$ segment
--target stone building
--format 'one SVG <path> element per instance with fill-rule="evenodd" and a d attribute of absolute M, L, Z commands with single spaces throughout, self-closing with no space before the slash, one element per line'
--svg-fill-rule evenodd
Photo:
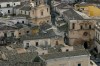
<path fill-rule="evenodd" d="M 100 25 L 99 20 L 96 24 L 95 29 L 95 43 L 97 50 L 98 48 L 98 53 L 100 53 Z"/>
<path fill-rule="evenodd" d="M 45 0 L 35 0 L 33 1 L 31 0 L 27 2 L 24 2 L 24 6 L 23 4 L 19 6 L 16 6 L 14 10 L 17 16 L 18 15 L 23 16 L 23 15 L 29 18 L 30 21 L 34 23 L 39 25 L 39 24 L 52 22 L 51 21 L 50 9 L 49 6 L 43 1 Z M 27 4 L 27 5 L 26 6 L 26 4 Z"/>
<path fill-rule="evenodd" d="M 96 18 L 96 17 L 100 17 L 100 9 L 98 5 L 98 4 L 93 3 L 95 4 L 87 3 L 83 3 L 85 2 L 79 4 L 75 4 L 75 9 L 88 15 L 88 16 Z"/>
<path fill-rule="evenodd" d="M 13 8 L 16 6 L 21 4 L 20 0 L 0 0 L 0 12 L 4 15 L 10 14 L 14 14 Z"/>
<path fill-rule="evenodd" d="M 70 66 L 91 66 L 90 61 L 90 56 L 88 52 L 84 50 L 77 50 L 79 51 L 74 51 L 62 52 L 51 54 L 40 55 L 38 59 L 39 59 L 41 60 L 37 61 L 39 63 L 43 66 L 67 66 L 65 65 Z M 36 61 L 37 60 L 33 61 L 36 62 Z"/>
<path fill-rule="evenodd" d="M 38 34 L 30 35 L 23 36 L 22 35 L 21 40 L 23 40 L 23 46 L 25 47 L 29 46 L 33 46 L 37 47 L 43 45 L 56 46 L 54 45 L 64 44 L 64 42 L 63 37 L 55 34 L 54 31 L 50 30 L 42 32 L 40 32 L 36 33 Z"/>
<path fill-rule="evenodd" d="M 94 35 L 94 28 L 96 21 L 95 20 L 87 19 L 83 19 L 83 17 L 78 14 L 73 10 L 69 10 L 65 11 L 63 15 L 65 20 L 66 20 L 68 24 L 68 28 L 67 35 L 69 39 L 69 44 L 72 45 L 77 44 L 75 45 L 80 44 L 84 45 L 85 48 L 89 48 L 87 47 L 91 46 L 89 45 L 93 43 Z"/>

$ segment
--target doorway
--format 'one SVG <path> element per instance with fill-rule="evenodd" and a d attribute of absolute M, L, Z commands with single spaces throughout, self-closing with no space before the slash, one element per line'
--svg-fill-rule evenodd
<path fill-rule="evenodd" d="M 4 33 L 4 37 L 7 37 L 7 33 Z"/>
<path fill-rule="evenodd" d="M 88 42 L 84 42 L 84 48 L 87 49 L 88 49 Z"/>
<path fill-rule="evenodd" d="M 36 42 L 36 46 L 38 46 L 38 42 Z"/>

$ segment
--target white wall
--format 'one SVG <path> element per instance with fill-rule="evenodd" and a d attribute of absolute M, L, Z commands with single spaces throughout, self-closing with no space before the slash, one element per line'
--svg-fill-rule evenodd
<path fill-rule="evenodd" d="M 7 33 L 7 37 L 11 37 L 12 33 L 14 33 L 14 35 L 17 39 L 18 37 L 18 30 L 0 30 L 0 37 L 4 37 L 4 33 Z"/>
<path fill-rule="evenodd" d="M 1 8 L 0 7 L 0 12 L 3 12 L 4 14 L 8 14 L 8 10 L 10 10 L 10 14 L 13 14 L 13 7 L 14 7 L 21 4 L 20 2 L 0 2 Z M 10 7 L 7 7 L 7 4 L 10 4 Z"/>
<path fill-rule="evenodd" d="M 4 15 L 9 13 L 8 12 L 9 9 L 10 11 L 9 15 L 10 14 L 14 13 L 13 12 L 13 8 L 11 7 L 7 8 L 0 8 L 0 12 L 3 12 Z"/>
<path fill-rule="evenodd" d="M 24 24 L 28 24 L 28 19 L 27 21 L 26 17 L 12 17 L 8 18 L 0 18 L 0 22 L 3 23 L 1 22 L 6 23 L 4 24 L 11 26 L 9 25 L 13 25 L 17 23 L 17 22 L 22 23 L 23 20 L 24 22 Z"/>
<path fill-rule="evenodd" d="M 4 8 L 2 7 L 7 7 L 7 4 L 10 4 L 10 6 L 14 6 L 18 5 L 22 4 L 20 2 L 0 2 L 1 7 Z M 13 4 L 15 3 L 15 5 Z"/>
<path fill-rule="evenodd" d="M 29 46 L 36 46 L 36 42 L 38 42 L 38 45 L 45 45 L 47 41 L 48 46 L 49 44 L 50 46 L 50 39 L 36 39 L 38 40 L 35 39 L 33 40 L 24 40 L 23 43 L 24 47 L 26 47 L 26 44 L 29 43 Z"/>
<path fill-rule="evenodd" d="M 17 22 L 22 23 L 23 20 L 24 22 L 24 24 L 28 24 L 28 20 L 25 18 L 16 18 L 8 21 L 12 21 L 15 25 Z"/>

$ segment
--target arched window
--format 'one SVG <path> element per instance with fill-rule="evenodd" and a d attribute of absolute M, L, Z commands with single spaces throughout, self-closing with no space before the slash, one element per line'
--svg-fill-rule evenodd
<path fill-rule="evenodd" d="M 91 25 L 89 25 L 89 29 L 91 29 Z"/>
<path fill-rule="evenodd" d="M 83 26 L 81 24 L 80 29 L 83 29 Z"/>
<path fill-rule="evenodd" d="M 41 10 L 41 16 L 43 16 L 43 10 Z"/>

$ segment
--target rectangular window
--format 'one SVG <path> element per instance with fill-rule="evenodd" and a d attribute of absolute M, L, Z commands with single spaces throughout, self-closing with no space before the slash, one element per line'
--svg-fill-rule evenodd
<path fill-rule="evenodd" d="M 7 37 L 7 33 L 4 33 L 4 37 Z"/>
<path fill-rule="evenodd" d="M 84 10 L 84 8 L 80 8 L 83 10 Z"/>
<path fill-rule="evenodd" d="M 58 66 L 66 66 L 66 64 L 61 64 Z"/>
<path fill-rule="evenodd" d="M 38 42 L 36 42 L 36 46 L 38 46 Z"/>
<path fill-rule="evenodd" d="M 99 33 L 98 35 L 98 41 L 99 39 Z"/>
<path fill-rule="evenodd" d="M 24 24 L 24 21 L 21 22 Z"/>
<path fill-rule="evenodd" d="M 95 32 L 96 40 L 97 38 L 97 32 Z"/>
<path fill-rule="evenodd" d="M 72 29 L 75 29 L 75 23 L 72 24 Z"/>
<path fill-rule="evenodd" d="M 30 31 L 26 31 L 27 35 L 29 32 Z"/>
<path fill-rule="evenodd" d="M 8 13 L 10 13 L 10 10 L 8 10 Z"/>
<path fill-rule="evenodd" d="M 21 13 L 22 15 L 22 10 Z"/>
<path fill-rule="evenodd" d="M 78 66 L 81 66 L 81 64 L 78 64 Z"/>
<path fill-rule="evenodd" d="M 30 11 L 29 14 L 30 16 Z"/>
<path fill-rule="evenodd" d="M 89 29 L 91 29 L 91 25 L 89 25 Z"/>
<path fill-rule="evenodd" d="M 15 6 L 15 3 L 14 4 Z"/>
<path fill-rule="evenodd" d="M 34 10 L 33 13 L 34 15 Z"/>
<path fill-rule="evenodd" d="M 25 10 L 25 14 L 26 16 L 26 12 Z"/>
<path fill-rule="evenodd" d="M 41 16 L 43 16 L 43 11 L 41 11 Z"/>
<path fill-rule="evenodd" d="M 83 26 L 81 24 L 80 29 L 83 29 Z"/>
<path fill-rule="evenodd" d="M 26 45 L 25 49 L 27 49 L 29 47 L 29 43 L 26 43 Z"/>
<path fill-rule="evenodd" d="M 57 46 L 59 44 L 57 40 L 56 43 Z"/>
<path fill-rule="evenodd" d="M 48 43 L 49 42 L 45 41 L 45 45 L 48 45 Z"/>
<path fill-rule="evenodd" d="M 10 7 L 10 4 L 7 4 L 7 7 Z"/>
<path fill-rule="evenodd" d="M 14 37 L 14 33 L 11 33 L 11 36 Z"/>
<path fill-rule="evenodd" d="M 47 11 L 48 13 L 48 9 L 47 7 Z"/>

